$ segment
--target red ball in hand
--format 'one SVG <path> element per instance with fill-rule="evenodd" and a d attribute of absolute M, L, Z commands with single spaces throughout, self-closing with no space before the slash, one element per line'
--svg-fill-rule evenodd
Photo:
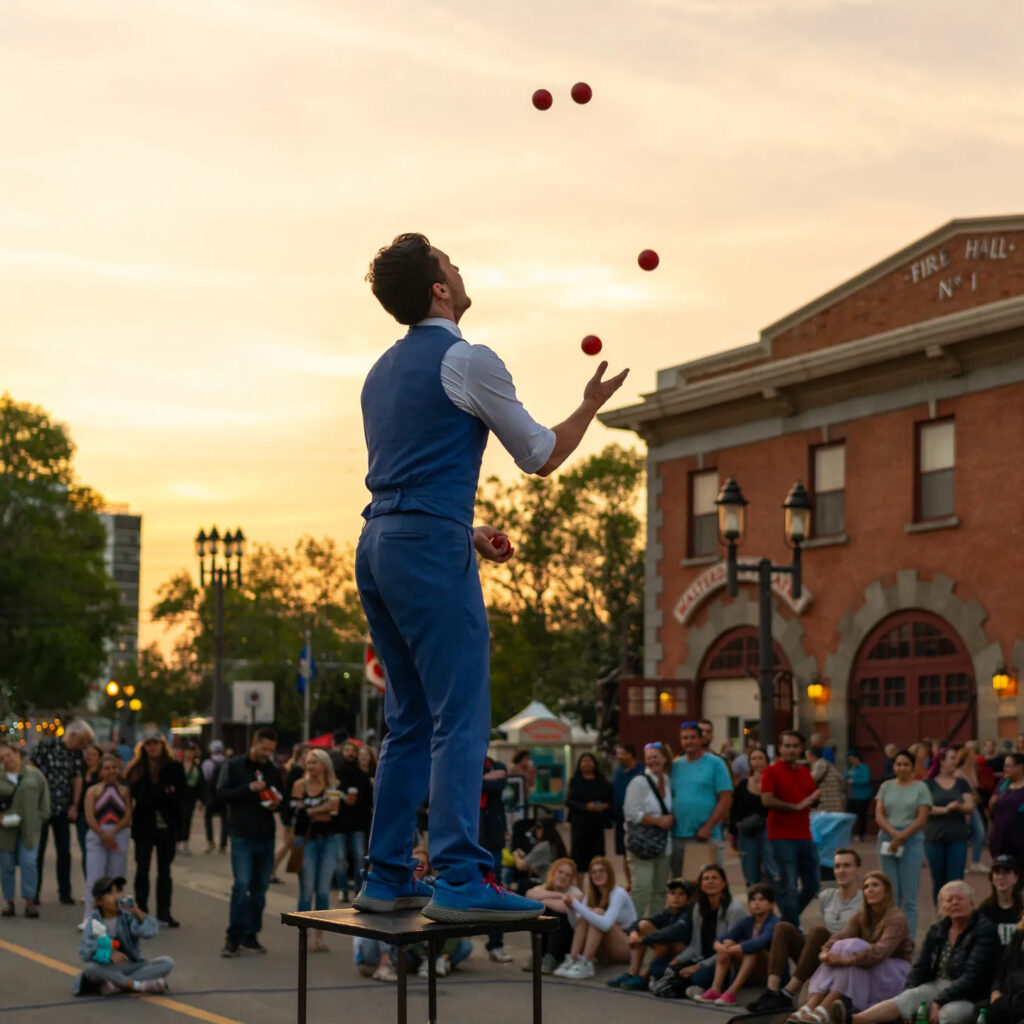
<path fill-rule="evenodd" d="M 578 82 L 571 88 L 571 95 L 573 100 L 578 104 L 586 104 L 592 99 L 592 89 L 586 82 Z"/>
<path fill-rule="evenodd" d="M 552 106 L 553 100 L 552 94 L 547 89 L 537 89 L 532 96 L 532 102 L 535 108 L 539 110 L 544 111 L 548 109 Z"/>
<path fill-rule="evenodd" d="M 638 255 L 638 264 L 644 271 L 651 271 L 658 267 L 660 260 L 659 255 L 653 250 L 649 249 L 645 249 Z"/>
<path fill-rule="evenodd" d="M 598 354 L 602 348 L 602 341 L 597 335 L 588 335 L 581 341 L 581 348 L 584 353 L 592 356 Z"/>

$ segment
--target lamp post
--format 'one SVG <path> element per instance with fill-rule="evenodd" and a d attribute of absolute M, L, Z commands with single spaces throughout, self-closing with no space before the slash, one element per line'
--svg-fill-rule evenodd
<path fill-rule="evenodd" d="M 221 739 L 223 716 L 222 703 L 223 671 L 223 597 L 225 588 L 241 586 L 241 563 L 244 552 L 245 538 L 240 527 L 233 535 L 229 529 L 222 538 L 215 525 L 208 534 L 201 528 L 195 539 L 195 549 L 200 564 L 200 587 L 216 586 L 215 657 L 212 708 L 212 739 Z"/>
<path fill-rule="evenodd" d="M 812 507 L 809 496 L 801 481 L 796 481 L 783 504 L 785 541 L 794 550 L 791 565 L 777 566 L 766 556 L 756 563 L 759 616 L 759 692 L 761 741 L 767 749 L 774 741 L 774 688 L 771 619 L 771 584 L 773 573 L 790 574 L 793 578 L 792 593 L 797 601 L 802 593 L 801 545 L 809 538 Z M 745 532 L 746 501 L 735 479 L 729 477 L 717 498 L 720 540 L 727 545 L 727 582 L 729 596 L 738 596 L 739 580 L 737 548 Z"/>

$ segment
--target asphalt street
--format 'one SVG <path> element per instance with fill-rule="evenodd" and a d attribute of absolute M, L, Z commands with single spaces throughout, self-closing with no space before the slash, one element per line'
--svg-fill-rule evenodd
<path fill-rule="evenodd" d="M 270 888 L 261 940 L 269 952 L 221 959 L 231 882 L 229 856 L 199 852 L 175 859 L 173 912 L 183 925 L 143 944 L 147 956 L 169 955 L 176 961 L 168 996 L 72 997 L 71 980 L 81 967 L 77 954 L 82 906 L 60 906 L 55 899 L 55 878 L 51 842 L 47 861 L 40 920 L 17 918 L 0 920 L 0 1016 L 14 1024 L 59 1020 L 100 1024 L 123 1018 L 138 1024 L 169 1024 L 189 1018 L 219 1024 L 266 1024 L 296 1020 L 297 931 L 280 923 L 280 914 L 296 909 L 297 881 L 293 876 Z M 475 940 L 474 954 L 451 976 L 438 980 L 438 1021 L 487 1021 L 496 1024 L 524 1024 L 531 1019 L 530 975 L 522 970 L 528 959 L 527 937 L 513 933 L 506 942 L 516 962 L 501 965 L 488 960 L 481 940 Z M 736 1011 L 698 1006 L 688 1001 L 655 1001 L 651 995 L 610 990 L 603 982 L 622 968 L 602 967 L 595 979 L 579 982 L 544 978 L 544 1019 L 562 1024 L 592 1024 L 597 1020 L 618 1020 L 639 1012 L 638 1000 L 649 1004 L 643 1012 L 684 1016 L 695 1024 L 722 1024 Z M 329 935 L 330 952 L 309 956 L 309 1021 L 336 1020 L 340 1014 L 370 1023 L 396 1020 L 395 986 L 362 978 L 354 968 L 350 938 Z M 410 976 L 409 1019 L 426 1020 L 426 981 Z M 923 873 L 921 934 L 932 919 L 929 876 Z M 734 892 L 744 890 L 735 856 L 726 865 Z M 872 842 L 859 845 L 867 867 L 877 866 Z M 77 898 L 84 886 L 76 850 L 73 879 Z M 977 894 L 988 892 L 987 878 L 969 875 Z M 199 830 L 193 832 L 192 849 L 202 851 L 205 845 Z M 813 903 L 804 923 L 814 924 Z M 129 889 L 133 864 L 129 860 Z"/>

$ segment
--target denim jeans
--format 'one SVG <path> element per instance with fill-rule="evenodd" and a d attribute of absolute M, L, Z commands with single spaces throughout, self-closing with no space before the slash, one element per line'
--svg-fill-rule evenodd
<path fill-rule="evenodd" d="M 932 842 L 926 840 L 924 846 L 932 878 L 933 898 L 937 905 L 938 894 L 943 885 L 950 881 L 963 879 L 967 856 L 967 840 L 961 840 L 951 843 Z"/>
<path fill-rule="evenodd" d="M 880 855 L 881 868 L 893 883 L 895 903 L 903 912 L 907 919 L 911 940 L 915 938 L 918 921 L 918 898 L 924 855 L 924 842 L 920 833 L 916 833 L 903 844 L 903 854 L 899 857 Z M 879 844 L 889 838 L 883 831 L 880 835 Z"/>
<path fill-rule="evenodd" d="M 352 832 L 338 834 L 339 846 L 334 875 L 335 886 L 339 892 L 348 891 L 350 887 L 356 891 L 360 889 L 362 882 L 362 870 L 365 853 L 365 833 L 361 830 L 356 830 Z M 353 865 L 353 878 L 349 880 L 348 869 L 349 858 Z"/>
<path fill-rule="evenodd" d="M 231 864 L 234 881 L 231 892 L 227 937 L 229 942 L 251 942 L 261 930 L 266 891 L 270 881 L 275 850 L 273 839 L 248 839 L 231 837 Z"/>
<path fill-rule="evenodd" d="M 321 837 L 309 838 L 302 840 L 303 855 L 298 906 L 300 912 L 311 910 L 314 896 L 317 910 L 330 910 L 330 897 L 331 885 L 338 862 L 339 836 L 335 834 Z"/>
<path fill-rule="evenodd" d="M 972 813 L 970 821 L 971 849 L 971 859 L 973 863 L 979 864 L 985 847 L 986 831 L 984 819 L 979 809 L 975 807 Z"/>
<path fill-rule="evenodd" d="M 778 877 L 778 869 L 767 838 L 767 830 L 763 828 L 759 832 L 752 834 L 738 833 L 737 844 L 739 851 L 743 876 L 748 886 L 764 881 L 776 884 Z"/>
<path fill-rule="evenodd" d="M 38 884 L 37 857 L 38 849 L 26 849 L 19 835 L 14 850 L 0 852 L 0 890 L 7 901 L 14 901 L 16 889 L 16 869 L 21 871 L 21 897 L 26 901 L 35 900 Z"/>
<path fill-rule="evenodd" d="M 817 893 L 820 883 L 820 870 L 817 847 L 812 839 L 770 839 L 769 847 L 775 858 L 779 876 L 778 903 L 783 918 L 798 927 L 800 915 Z"/>

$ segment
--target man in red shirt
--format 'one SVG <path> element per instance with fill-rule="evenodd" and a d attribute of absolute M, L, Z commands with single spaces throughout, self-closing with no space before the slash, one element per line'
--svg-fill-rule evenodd
<path fill-rule="evenodd" d="M 767 833 L 779 872 L 778 904 L 785 920 L 799 927 L 799 916 L 818 891 L 820 879 L 817 847 L 811 836 L 809 810 L 821 797 L 808 766 L 797 763 L 805 741 L 799 732 L 788 730 L 781 733 L 779 739 L 779 758 L 764 771 L 761 784 L 761 800 L 768 810 Z"/>

